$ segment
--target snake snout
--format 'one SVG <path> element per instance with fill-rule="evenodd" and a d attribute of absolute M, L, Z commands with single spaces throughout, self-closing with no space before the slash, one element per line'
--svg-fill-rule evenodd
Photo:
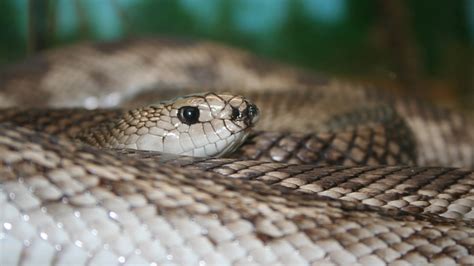
<path fill-rule="evenodd" d="M 244 111 L 247 115 L 247 119 L 246 123 L 248 126 L 252 126 L 253 125 L 258 121 L 259 117 L 259 111 L 258 107 L 254 104 L 248 104 L 248 105 L 245 111 Z"/>

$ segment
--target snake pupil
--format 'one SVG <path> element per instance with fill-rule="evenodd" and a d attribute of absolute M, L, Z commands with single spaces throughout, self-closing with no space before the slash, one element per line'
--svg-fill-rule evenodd
<path fill-rule="evenodd" d="M 178 117 L 181 122 L 185 124 L 190 125 L 198 122 L 200 113 L 199 114 L 199 110 L 197 107 L 187 106 L 183 106 L 185 107 L 181 107 L 178 112 Z"/>

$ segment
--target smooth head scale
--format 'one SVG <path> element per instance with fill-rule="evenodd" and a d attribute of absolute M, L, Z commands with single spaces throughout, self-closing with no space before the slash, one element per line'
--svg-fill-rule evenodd
<path fill-rule="evenodd" d="M 242 144 L 251 129 L 258 120 L 259 114 L 257 107 L 242 96 L 210 93 L 205 93 L 181 97 L 155 105 L 132 110 L 124 114 L 119 120 L 89 131 L 81 139 L 93 145 L 111 148 L 126 148 L 161 152 L 169 154 L 186 155 L 200 157 L 222 156 L 233 151 Z"/>

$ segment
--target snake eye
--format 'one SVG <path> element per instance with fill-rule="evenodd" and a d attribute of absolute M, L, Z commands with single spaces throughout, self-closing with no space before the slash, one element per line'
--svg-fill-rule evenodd
<path fill-rule="evenodd" d="M 240 116 L 240 112 L 238 108 L 232 107 L 232 111 L 231 120 L 235 120 Z"/>
<path fill-rule="evenodd" d="M 181 107 L 178 111 L 178 117 L 181 122 L 185 124 L 190 125 L 198 122 L 200 113 L 198 108 L 197 107 L 187 106 L 183 106 L 185 107 Z"/>

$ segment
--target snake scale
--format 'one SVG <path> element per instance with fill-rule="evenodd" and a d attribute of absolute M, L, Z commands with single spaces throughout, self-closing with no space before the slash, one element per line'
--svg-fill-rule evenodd
<path fill-rule="evenodd" d="M 0 265 L 86 264 L 91 265 L 353 265 L 404 265 L 421 264 L 450 265 L 474 263 L 474 173 L 474 122 L 459 113 L 407 98 L 396 97 L 342 81 L 323 78 L 303 70 L 258 58 L 243 51 L 209 42 L 168 39 L 141 39 L 102 44 L 87 43 L 49 51 L 0 71 L 0 160 Z M 241 134 L 249 136 L 241 147 L 225 158 L 211 158 L 164 155 L 153 151 L 127 149 L 149 144 L 165 145 L 174 138 L 156 140 L 162 129 L 142 129 L 157 120 L 180 123 L 179 134 L 199 130 L 216 133 L 221 127 L 232 133 L 219 132 L 212 148 L 204 148 L 193 154 L 169 145 L 184 155 L 218 154 L 220 138 Z M 213 91 L 157 104 L 162 100 L 205 91 Z M 116 125 L 121 138 L 109 138 L 107 134 Z M 194 147 L 205 138 L 190 134 Z M 107 146 L 112 142 L 121 146 Z"/>

